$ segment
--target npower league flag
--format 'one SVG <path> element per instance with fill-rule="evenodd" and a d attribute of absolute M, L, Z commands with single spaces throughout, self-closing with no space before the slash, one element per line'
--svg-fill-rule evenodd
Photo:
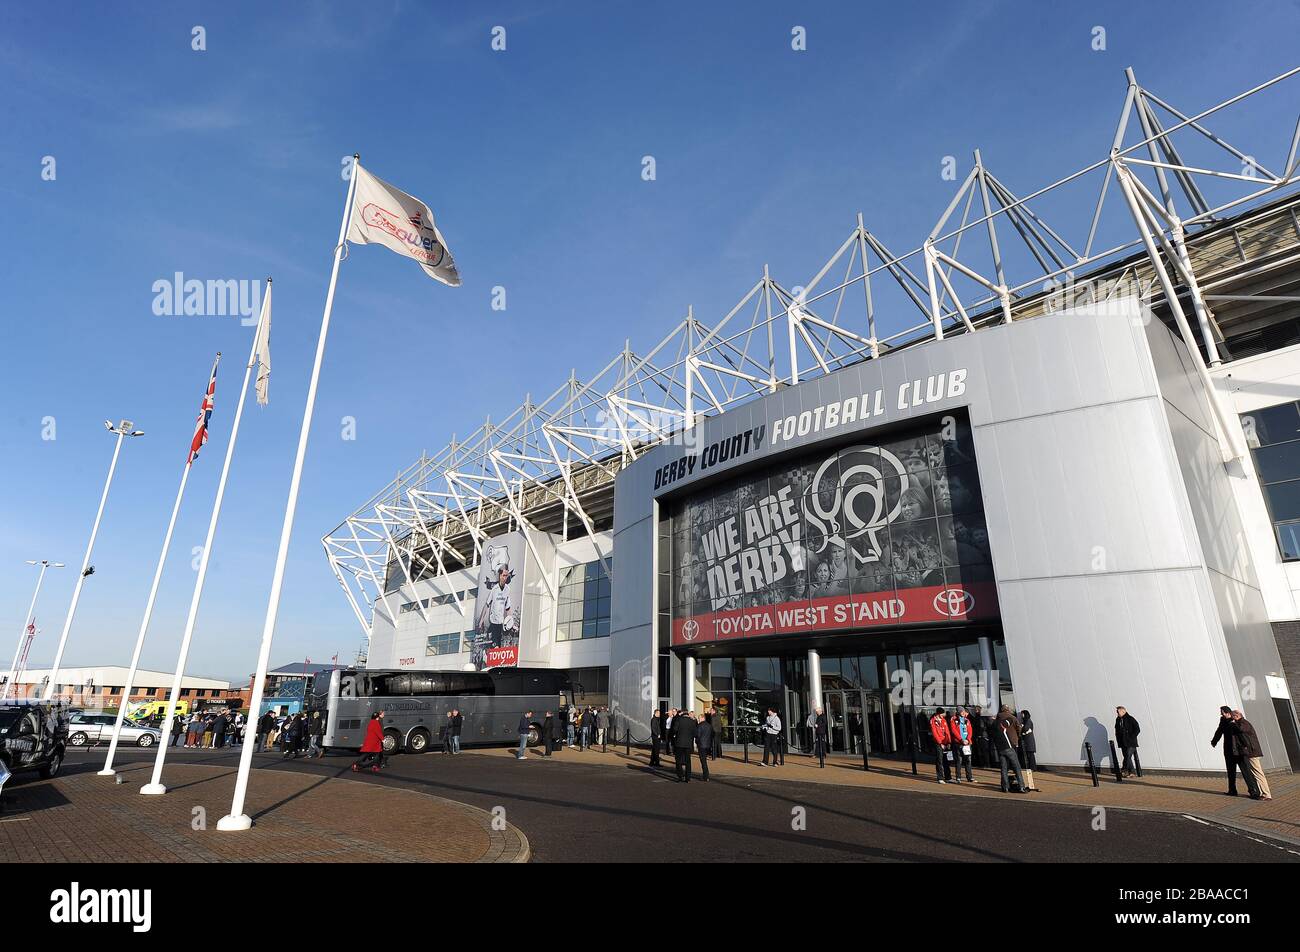
<path fill-rule="evenodd" d="M 425 203 L 373 176 L 357 164 L 352 173 L 357 176 L 354 201 L 347 236 L 347 240 L 359 243 L 377 243 L 418 262 L 429 276 L 449 286 L 459 286 L 461 281 L 452 256 L 435 224 L 433 213 Z"/>

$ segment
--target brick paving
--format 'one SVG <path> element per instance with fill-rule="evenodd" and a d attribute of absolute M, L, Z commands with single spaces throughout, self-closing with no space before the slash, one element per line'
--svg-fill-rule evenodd
<path fill-rule="evenodd" d="M 1033 776 L 1040 792 L 1015 798 L 1026 803 L 1045 802 L 1091 807 L 1098 806 L 1187 815 L 1242 830 L 1260 833 L 1300 846 L 1300 775 L 1271 773 L 1268 778 L 1274 800 L 1254 801 L 1244 794 L 1245 784 L 1239 777 L 1238 786 L 1244 793 L 1236 798 L 1226 796 L 1226 776 L 1150 774 L 1116 783 L 1111 773 L 1100 772 L 1101 785 L 1094 788 L 1088 774 L 1037 770 Z M 709 764 L 721 776 L 765 780 L 786 780 L 894 790 L 909 790 L 951 796 L 1008 798 L 1000 790 L 999 771 L 975 768 L 976 784 L 936 784 L 933 761 L 918 761 L 918 776 L 912 776 L 910 762 L 870 759 L 871 770 L 862 771 L 860 758 L 832 757 L 822 769 L 811 757 L 801 754 L 787 755 L 785 767 L 760 767 L 761 751 L 750 750 L 750 764 L 743 763 L 739 750 Z M 629 757 L 622 747 L 610 747 L 603 755 L 598 748 L 579 751 L 566 748 L 556 755 L 561 761 L 612 766 L 649 765 L 649 752 L 633 748 Z M 514 756 L 514 750 L 478 749 L 474 752 L 494 756 Z M 660 755 L 666 774 L 672 774 L 672 755 Z M 698 757 L 693 761 L 694 777 L 699 778 Z M 540 753 L 530 750 L 529 757 L 541 757 Z"/>
<path fill-rule="evenodd" d="M 164 779 L 170 790 L 165 796 L 142 796 L 137 791 L 149 778 L 151 763 L 130 763 L 120 766 L 118 778 L 98 776 L 91 770 L 63 774 L 47 782 L 24 774 L 6 784 L 0 816 L 0 862 L 448 862 L 525 862 L 530 854 L 526 837 L 513 826 L 493 830 L 492 816 L 479 809 L 423 793 L 341 777 L 329 777 L 275 769 L 255 769 L 249 785 L 247 811 L 255 820 L 250 831 L 218 832 L 215 823 L 229 810 L 236 772 L 234 766 L 168 764 Z"/>

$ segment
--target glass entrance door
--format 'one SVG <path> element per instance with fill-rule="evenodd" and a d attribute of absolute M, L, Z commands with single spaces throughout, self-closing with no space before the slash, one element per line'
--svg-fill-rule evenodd
<path fill-rule="evenodd" d="M 892 739 L 890 718 L 886 716 L 887 698 L 878 692 L 864 692 L 865 707 L 864 716 L 867 742 L 869 743 L 869 751 L 874 754 L 892 753 L 896 749 Z"/>
<path fill-rule="evenodd" d="M 859 691 L 847 691 L 845 695 L 845 707 L 844 734 L 847 753 L 858 755 L 862 753 L 862 746 L 864 742 L 863 693 Z"/>
<path fill-rule="evenodd" d="M 825 712 L 828 718 L 829 734 L 829 746 L 830 752 L 843 752 L 846 748 L 846 726 L 845 722 L 846 696 L 848 692 L 833 691 L 824 693 Z"/>

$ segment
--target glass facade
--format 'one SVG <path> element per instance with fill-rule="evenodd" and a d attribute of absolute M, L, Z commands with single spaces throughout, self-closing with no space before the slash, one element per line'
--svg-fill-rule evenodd
<path fill-rule="evenodd" d="M 1240 418 L 1271 516 L 1280 553 L 1285 561 L 1300 561 L 1300 403 L 1291 402 L 1243 414 Z"/>
<path fill-rule="evenodd" d="M 933 750 L 927 722 L 938 706 L 950 711 L 960 704 L 972 712 L 985 702 L 985 687 L 992 689 L 995 704 L 1015 705 L 1011 674 L 1003 642 L 991 637 L 992 660 L 997 672 L 996 685 L 982 681 L 982 657 L 977 640 L 907 649 L 820 654 L 822 701 L 831 723 L 830 753 L 861 755 L 864 747 L 872 754 L 906 753 L 915 741 L 919 756 L 928 756 Z M 810 751 L 813 744 L 807 719 L 812 712 L 806 655 L 777 657 L 732 657 L 698 661 L 695 707 L 698 712 L 711 705 L 722 714 L 724 743 L 761 745 L 759 729 L 769 705 L 778 711 L 790 749 Z M 677 702 L 661 698 L 660 708 L 673 707 Z"/>
<path fill-rule="evenodd" d="M 608 637 L 610 629 L 610 580 L 601 561 L 596 561 L 561 569 L 558 591 L 556 641 L 570 641 L 591 638 Z"/>

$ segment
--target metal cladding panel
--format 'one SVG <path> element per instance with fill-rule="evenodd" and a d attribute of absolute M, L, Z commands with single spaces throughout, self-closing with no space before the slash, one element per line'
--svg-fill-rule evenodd
<path fill-rule="evenodd" d="M 753 401 L 742 411 L 700 421 L 685 445 L 656 446 L 619 475 L 615 517 L 618 570 L 614 579 L 615 642 L 635 632 L 636 649 L 615 647 L 614 657 L 654 666 L 654 617 L 640 575 L 652 566 L 656 532 L 649 523 L 653 495 L 692 494 L 715 476 L 734 475 L 784 454 L 857 439 L 868 440 L 882 427 L 965 407 L 972 426 L 1003 627 L 1018 702 L 1034 711 L 1044 762 L 1079 763 L 1085 739 L 1105 752 L 1116 704 L 1125 703 L 1143 724 L 1144 765 L 1180 768 L 1214 767 L 1209 747 L 1190 738 L 1204 711 L 1216 709 L 1234 678 L 1196 525 L 1137 304 L 1126 301 L 993 327 L 886 355 Z M 850 399 L 869 410 L 848 426 L 818 427 L 819 408 Z M 708 464 L 712 448 L 741 435 L 741 448 L 724 463 Z"/>

